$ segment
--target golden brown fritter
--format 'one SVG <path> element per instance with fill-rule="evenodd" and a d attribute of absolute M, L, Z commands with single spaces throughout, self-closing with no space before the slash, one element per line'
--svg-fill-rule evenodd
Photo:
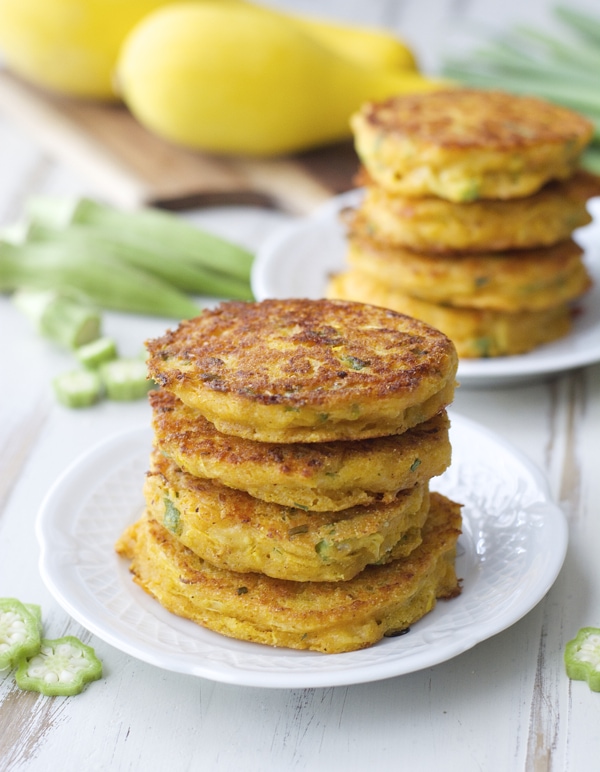
<path fill-rule="evenodd" d="M 521 354 L 567 335 L 571 329 L 571 308 L 567 303 L 539 311 L 503 312 L 450 306 L 432 303 L 407 295 L 360 271 L 350 270 L 332 278 L 327 291 L 331 297 L 352 299 L 379 304 L 422 319 L 431 325 L 445 332 L 453 341 L 460 357 L 469 358 L 491 357 Z"/>
<path fill-rule="evenodd" d="M 145 516 L 123 534 L 116 546 L 118 553 L 132 562 L 130 566 L 135 581 L 169 611 L 230 637 L 269 645 L 336 653 L 365 648 L 396 632 L 407 629 L 434 607 L 438 598 L 452 598 L 460 592 L 455 566 L 455 550 L 461 527 L 460 506 L 437 494 L 432 494 L 431 512 L 423 531 L 423 543 L 407 557 L 381 566 L 370 566 L 349 582 L 294 582 L 253 573 L 240 574 L 213 567 L 187 548 L 155 520 Z"/>
<path fill-rule="evenodd" d="M 549 180 L 569 178 L 577 168 L 581 154 L 593 136 L 593 125 L 589 120 L 565 108 L 534 97 L 520 96 L 499 91 L 478 90 L 466 88 L 394 97 L 382 102 L 365 104 L 351 119 L 357 153 L 373 180 L 388 191 L 411 197 L 436 196 L 458 202 L 466 202 L 484 198 L 503 199 L 527 196 L 537 191 Z"/>
<path fill-rule="evenodd" d="M 352 578 L 368 564 L 387 560 L 391 557 L 406 554 L 421 542 L 420 530 L 426 518 L 429 506 L 429 497 L 427 483 L 399 492 L 391 503 L 348 508 L 340 512 L 308 512 L 299 508 L 284 507 L 254 498 L 246 493 L 183 472 L 174 463 L 155 451 L 151 460 L 151 470 L 146 477 L 144 491 L 147 509 L 151 516 L 166 527 L 186 546 L 213 565 L 237 572 L 251 571 L 296 581 L 340 581 Z"/>
<path fill-rule="evenodd" d="M 451 449 L 448 435 L 449 423 L 446 411 L 402 434 L 353 442 L 344 441 L 317 443 L 261 443 L 221 433 L 196 410 L 184 404 L 170 392 L 158 388 L 150 393 L 155 445 L 184 470 L 193 475 L 216 480 L 225 485 L 244 491 L 257 498 L 290 507 L 298 507 L 313 511 L 338 511 L 352 506 L 392 501 L 399 490 L 412 487 L 442 473 L 450 465 Z"/>
<path fill-rule="evenodd" d="M 550 182 L 539 191 L 527 197 L 505 200 L 482 200 L 458 203 L 431 196 L 415 198 L 391 194 L 362 176 L 358 179 L 366 184 L 364 198 L 357 209 L 343 212 L 343 218 L 351 233 L 359 237 L 368 237 L 390 246 L 404 247 L 417 251 L 433 253 L 498 251 L 549 246 L 570 238 L 573 230 L 592 222 L 585 203 L 591 198 L 600 195 L 600 178 L 580 170 L 567 180 Z"/>
<path fill-rule="evenodd" d="M 160 385 L 203 414 L 221 432 L 264 442 L 315 442 L 375 437 L 399 433 L 436 415 L 453 400 L 458 359 L 453 344 L 443 334 L 421 322 L 390 310 L 345 301 L 290 299 L 256 303 L 226 302 L 148 343 L 150 374 Z"/>
<path fill-rule="evenodd" d="M 416 252 L 403 248 L 383 245 L 371 239 L 349 236 L 347 257 L 350 267 L 400 292 L 428 302 L 467 308 L 512 312 L 521 311 L 539 311 L 572 301 L 583 295 L 591 287 L 591 279 L 582 260 L 583 250 L 572 239 L 544 248 L 503 252 L 454 254 L 446 256 Z"/>

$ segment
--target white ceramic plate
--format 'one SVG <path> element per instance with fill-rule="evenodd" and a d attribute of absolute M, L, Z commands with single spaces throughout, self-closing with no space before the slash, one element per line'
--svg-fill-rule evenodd
<path fill-rule="evenodd" d="M 334 198 L 310 216 L 283 228 L 268 239 L 258 252 L 253 269 L 252 284 L 256 299 L 297 297 L 316 298 L 323 297 L 329 276 L 343 269 L 345 264 L 345 233 L 339 217 L 341 208 L 357 205 L 362 194 L 359 189 Z M 598 215 L 593 223 L 577 232 L 578 240 L 586 250 L 586 263 L 594 279 L 594 286 L 581 303 L 581 311 L 575 319 L 573 331 L 568 337 L 540 347 L 525 355 L 486 359 L 462 359 L 459 364 L 458 379 L 462 387 L 500 386 L 544 377 L 600 361 L 600 199 L 594 199 L 590 207 Z"/>
<path fill-rule="evenodd" d="M 463 585 L 461 596 L 441 603 L 402 637 L 385 639 L 368 650 L 332 655 L 273 648 L 229 639 L 169 613 L 133 583 L 126 561 L 115 555 L 114 543 L 125 527 L 139 516 L 143 507 L 142 484 L 151 446 L 151 432 L 145 428 L 123 433 L 94 448 L 69 468 L 48 494 L 37 519 L 37 532 L 41 547 L 40 570 L 45 583 L 61 606 L 88 630 L 123 652 L 162 668 L 232 684 L 282 688 L 321 687 L 374 681 L 412 672 L 450 659 L 518 621 L 541 600 L 556 579 L 564 559 L 567 543 L 567 527 L 563 513 L 552 503 L 543 475 L 507 443 L 468 419 L 452 414 L 453 465 L 432 486 L 463 504 L 464 523 L 456 566 Z"/>

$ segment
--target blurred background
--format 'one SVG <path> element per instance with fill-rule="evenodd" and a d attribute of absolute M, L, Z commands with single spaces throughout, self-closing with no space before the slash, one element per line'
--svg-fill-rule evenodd
<path fill-rule="evenodd" d="M 213 79 L 198 77 L 190 90 L 190 79 L 166 77 L 160 98 L 155 70 L 144 69 L 149 59 L 159 60 L 155 53 L 184 51 L 175 32 L 169 40 L 149 32 L 121 66 L 119 81 L 125 105 L 85 91 L 86 67 L 80 51 L 68 51 L 69 44 L 83 34 L 82 50 L 99 48 L 105 38 L 116 52 L 115 36 L 124 34 L 147 11 L 173 4 L 164 0 L 136 0 L 125 7 L 132 19 L 124 19 L 125 8 L 119 3 L 96 3 L 73 0 L 1 0 L 0 5 L 0 54 L 7 68 L 0 71 L 0 116 L 8 121 L 0 129 L 5 134 L 2 153 L 5 164 L 32 163 L 31 153 L 18 150 L 21 141 L 34 140 L 44 160 L 35 169 L 37 187 L 54 158 L 67 163 L 94 193 L 126 208 L 152 203 L 181 211 L 212 204 L 250 204 L 304 215 L 329 197 L 351 187 L 356 166 L 346 115 L 372 91 L 362 89 L 337 120 L 343 128 L 342 144 L 319 136 L 287 145 L 278 129 L 273 130 L 259 157 L 247 153 L 237 138 L 220 147 L 198 137 L 199 147 L 189 147 L 189 134 L 177 134 L 183 121 L 211 130 L 213 118 L 178 119 L 175 101 L 184 87 L 183 101 L 188 105 L 204 101 L 193 89 Z M 425 80 L 449 74 L 455 80 L 542 94 L 579 110 L 592 109 L 594 119 L 600 122 L 597 75 L 600 70 L 600 36 L 589 42 L 557 13 L 555 0 L 381 0 L 264 0 L 262 6 L 287 15 L 382 30 L 396 37 L 414 61 L 413 67 Z M 302 87 L 290 87 L 279 102 L 271 85 L 262 90 L 246 73 L 243 61 L 226 80 L 235 93 L 234 102 L 251 87 L 265 98 L 268 109 L 282 116 L 293 105 L 312 128 L 325 125 L 343 88 L 334 99 L 315 97 L 304 110 L 300 98 L 309 99 L 320 80 L 318 67 Z M 253 129 L 235 114 L 216 109 L 219 125 L 212 128 L 218 136 L 238 125 L 247 138 Z M 496 51 L 491 70 L 487 53 L 474 55 L 500 35 L 519 51 Z M 587 50 L 574 68 L 556 48 L 556 41 Z M 14 211 L 15 195 L 0 189 L 0 221 L 8 222 L 15 211 L 2 213 L 3 199 L 10 199 Z M 222 50 L 221 35 L 211 35 L 196 48 Z M 573 9 L 597 14 L 597 0 L 579 0 Z M 529 30 L 523 39 L 514 36 L 521 27 Z M 287 62 L 289 48 L 274 61 Z M 265 51 L 260 35 L 254 51 Z M 447 69 L 458 57 L 460 68 Z M 257 104 L 256 114 L 265 113 L 265 106 Z M 49 89 L 46 82 L 59 73 Z"/>

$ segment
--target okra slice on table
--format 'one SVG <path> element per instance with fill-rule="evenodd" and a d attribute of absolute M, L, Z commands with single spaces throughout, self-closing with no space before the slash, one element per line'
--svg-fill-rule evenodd
<path fill-rule="evenodd" d="M 100 374 L 107 398 L 116 401 L 130 401 L 143 398 L 154 386 L 154 382 L 148 378 L 148 372 L 146 363 L 143 359 L 127 358 L 118 358 L 103 364 L 100 368 Z"/>
<path fill-rule="evenodd" d="M 23 603 L 26 609 L 37 622 L 40 635 L 41 637 L 42 629 L 42 614 L 41 607 L 37 604 Z"/>
<path fill-rule="evenodd" d="M 14 598 L 0 598 L 0 671 L 13 666 L 23 656 L 32 656 L 40 649 L 41 641 L 40 635 L 41 623 L 41 615 L 38 607 L 24 604 Z"/>
<path fill-rule="evenodd" d="M 67 636 L 54 640 L 42 639 L 38 653 L 31 656 L 20 656 L 15 677 L 16 683 L 21 689 L 38 692 L 47 696 L 69 696 L 79 694 L 87 684 L 102 677 L 102 664 L 91 647 L 84 644 L 74 636 Z"/>
<path fill-rule="evenodd" d="M 567 675 L 570 679 L 587 681 L 589 688 L 593 691 L 600 692 L 600 628 L 590 627 L 581 628 L 576 637 L 567 643 L 564 656 Z"/>
<path fill-rule="evenodd" d="M 80 370 L 71 370 L 60 374 L 53 379 L 53 388 L 56 396 L 60 403 L 69 408 L 79 408 L 88 407 L 98 402 L 103 395 L 103 384 L 98 372 L 81 368 Z"/>
<path fill-rule="evenodd" d="M 76 357 L 82 365 L 88 369 L 96 369 L 106 362 L 116 359 L 118 354 L 116 341 L 112 338 L 104 336 L 77 348 L 75 352 Z"/>

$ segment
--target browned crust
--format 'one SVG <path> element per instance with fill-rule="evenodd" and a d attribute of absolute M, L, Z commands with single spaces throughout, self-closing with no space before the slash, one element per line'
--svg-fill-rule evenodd
<path fill-rule="evenodd" d="M 456 150 L 491 149 L 502 151 L 544 144 L 573 142 L 587 144 L 593 133 L 593 125 L 588 119 L 568 109 L 531 96 L 521 96 L 493 90 L 460 89 L 394 97 L 382 102 L 365 104 L 360 113 L 364 121 L 374 128 L 399 138 L 414 140 L 421 144 Z"/>
<path fill-rule="evenodd" d="M 181 387 L 236 396 L 246 402 L 265 405 L 279 405 L 291 409 L 307 406 L 344 405 L 418 393 L 421 402 L 423 383 L 429 381 L 433 387 L 425 392 L 436 393 L 448 378 L 453 378 L 457 360 L 453 344 L 444 334 L 410 317 L 385 309 L 347 301 L 293 299 L 289 300 L 266 300 L 259 303 L 225 302 L 194 319 L 183 321 L 177 329 L 147 342 L 149 373 L 163 387 L 176 391 Z"/>
<path fill-rule="evenodd" d="M 217 478 L 228 475 L 222 471 L 223 466 L 233 470 L 244 467 L 259 468 L 275 482 L 293 480 L 309 488 L 318 480 L 319 487 L 327 483 L 335 489 L 335 481 L 344 465 L 364 459 L 367 464 L 374 456 L 378 459 L 384 456 L 397 466 L 401 454 L 410 460 L 419 459 L 418 468 L 420 472 L 424 445 L 429 449 L 434 442 L 450 456 L 448 438 L 449 420 L 445 411 L 399 435 L 361 440 L 314 443 L 283 443 L 259 442 L 221 433 L 195 409 L 184 404 L 170 392 L 160 389 L 149 392 L 149 399 L 152 410 L 152 422 L 156 446 L 176 460 L 181 467 L 192 474 L 200 474 L 199 467 L 206 473 L 202 476 Z M 441 452 L 441 457 L 445 459 L 447 454 Z M 421 479 L 415 475 L 415 483 Z"/>

